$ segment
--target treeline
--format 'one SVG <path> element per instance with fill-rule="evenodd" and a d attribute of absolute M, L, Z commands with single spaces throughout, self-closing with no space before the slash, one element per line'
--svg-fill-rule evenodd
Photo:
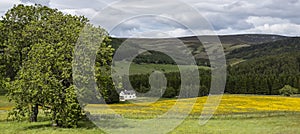
<path fill-rule="evenodd" d="M 167 80 L 167 87 L 163 94 L 162 92 L 162 97 L 168 98 L 172 98 L 178 96 L 179 96 L 181 84 L 181 77 L 179 72 L 172 72 L 170 73 L 166 73 L 165 76 Z M 151 87 L 149 83 L 149 80 L 150 74 L 140 74 L 138 75 L 133 75 L 129 76 L 129 79 L 132 86 L 137 92 L 141 93 L 145 93 L 149 91 Z M 199 70 L 200 79 L 199 84 L 200 86 L 198 95 L 195 96 L 205 96 L 209 94 L 210 81 L 211 81 L 210 75 L 210 71 L 208 70 L 201 70 L 203 69 Z M 124 85 L 125 90 L 129 86 L 129 85 Z M 192 78 L 184 78 L 187 79 L 194 79 Z M 198 90 L 196 89 L 188 89 L 191 90 Z M 125 82 L 123 83 L 127 83 L 129 82 Z"/>
<path fill-rule="evenodd" d="M 257 58 L 241 63 L 238 65 L 228 68 L 229 74 L 226 88 L 226 92 L 230 93 L 247 94 L 262 94 L 275 95 L 279 94 L 279 89 L 286 85 L 290 85 L 299 89 L 300 89 L 300 53 L 286 53 L 278 55 L 268 56 Z"/>
<path fill-rule="evenodd" d="M 279 90 L 286 85 L 290 85 L 293 87 L 300 89 L 300 53 L 285 53 L 280 55 L 268 56 L 260 58 L 253 59 L 239 64 L 232 67 L 230 65 L 228 68 L 228 74 L 226 86 L 225 93 L 234 94 L 249 94 L 272 95 L 279 95 Z M 172 98 L 179 95 L 181 83 L 181 78 L 179 72 L 174 72 L 170 73 L 166 73 L 165 75 L 167 79 L 167 88 L 161 96 L 168 98 Z M 130 82 L 134 89 L 141 93 L 149 92 L 150 88 L 149 80 L 150 74 L 139 74 L 130 76 Z M 205 96 L 209 94 L 210 87 L 211 81 L 211 74 L 210 70 L 205 70 L 199 69 L 200 87 L 199 91 L 198 96 Z M 127 88 L 128 84 L 123 87 Z"/>
<path fill-rule="evenodd" d="M 132 61 L 137 64 L 146 63 L 163 64 L 174 64 L 172 65 L 176 64 L 173 59 L 166 55 L 160 52 L 154 51 L 148 51 L 148 52 L 146 55 L 145 53 L 138 56 Z"/>

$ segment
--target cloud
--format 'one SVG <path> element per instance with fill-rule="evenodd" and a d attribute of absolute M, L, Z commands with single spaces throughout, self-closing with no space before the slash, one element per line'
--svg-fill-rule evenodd
<path fill-rule="evenodd" d="M 50 4 L 50 7 L 62 9 L 72 9 L 79 10 L 87 8 L 91 8 L 95 10 L 99 10 L 107 6 L 110 2 L 108 2 L 104 0 L 51 0 L 49 6 Z M 113 2 L 113 1 L 114 0 L 110 1 Z"/>
<path fill-rule="evenodd" d="M 290 36 L 295 36 L 299 35 L 299 33 L 300 25 L 296 24 L 288 23 L 285 23 L 281 24 L 265 24 L 261 26 L 258 26 L 252 29 L 247 30 L 252 33 L 265 33 L 278 34 Z"/>
<path fill-rule="evenodd" d="M 289 35 L 300 35 L 298 31 L 300 23 L 300 13 L 299 15 L 300 4 L 300 0 L 288 0 L 284 1 L 280 0 L 253 0 L 249 1 L 241 0 L 200 0 L 187 0 L 183 1 L 191 7 L 187 8 L 184 4 L 179 4 L 174 0 L 151 0 L 123 0 L 123 4 L 115 5 L 120 0 L 87 0 L 83 1 L 77 0 L 16 0 L 4 1 L 4 0 L 0 2 L 0 14 L 2 15 L 15 4 L 24 3 L 36 3 L 50 6 L 52 8 L 57 8 L 65 13 L 76 15 L 84 15 L 91 20 L 92 23 L 100 25 L 108 30 L 112 30 L 110 34 L 117 36 L 147 36 L 151 37 L 174 36 L 187 36 L 191 34 L 190 30 L 196 31 L 197 34 L 212 33 L 225 34 L 248 33 L 267 33 Z M 155 12 L 167 18 L 157 17 L 142 17 L 130 18 L 130 16 L 137 16 L 140 14 L 145 12 L 150 14 Z M 213 28 L 214 32 L 208 25 L 201 25 L 208 21 Z M 192 11 L 196 8 L 201 16 L 197 15 Z M 188 24 L 189 27 L 185 27 L 183 24 Z M 118 26 L 118 28 L 113 27 Z"/>
<path fill-rule="evenodd" d="M 22 3 L 27 3 L 38 4 L 42 5 L 49 6 L 50 0 L 21 0 Z"/>
<path fill-rule="evenodd" d="M 254 25 L 254 28 L 249 29 L 247 30 L 248 32 L 257 33 L 267 33 L 278 34 L 294 36 L 299 34 L 300 25 L 298 24 L 291 23 L 290 20 L 286 19 L 277 18 L 269 17 L 264 17 L 250 16 L 246 21 L 249 23 Z"/>
<path fill-rule="evenodd" d="M 290 21 L 286 19 L 277 18 L 271 17 L 262 17 L 254 16 L 250 16 L 246 21 L 246 22 L 254 25 L 255 26 L 261 26 L 266 24 L 270 25 L 279 24 L 286 23 L 290 23 Z"/>
<path fill-rule="evenodd" d="M 9 0 L 5 1 L 7 0 L 3 0 L 1 1 L 0 2 L 0 15 L 3 16 L 7 10 L 11 8 L 16 4 L 20 4 L 21 2 L 18 0 Z"/>
<path fill-rule="evenodd" d="M 92 8 L 81 8 L 79 9 L 63 9 L 59 11 L 63 11 L 61 12 L 69 14 L 74 15 L 79 15 L 77 16 L 83 15 L 88 18 L 90 19 L 94 17 L 94 15 L 95 15 L 99 12 Z"/>
<path fill-rule="evenodd" d="M 110 31 L 111 35 L 116 36 L 129 37 L 133 36 L 138 37 L 178 37 L 182 35 L 188 35 L 186 34 L 192 35 L 192 33 L 187 28 L 175 21 L 167 18 L 155 16 L 141 16 L 139 17 L 135 17 L 125 21 L 116 26 L 112 31 Z"/>
<path fill-rule="evenodd" d="M 227 33 L 236 34 L 244 34 L 251 33 L 266 34 L 264 33 L 273 34 L 277 34 L 289 36 L 299 36 L 299 33 L 300 25 L 298 24 L 291 23 L 290 20 L 286 19 L 276 18 L 271 17 L 267 17 L 249 16 L 245 21 L 250 25 L 252 25 L 252 27 L 248 29 L 243 30 L 235 29 L 230 27 L 225 29 L 222 29 L 215 31 L 219 34 L 229 34 Z"/>

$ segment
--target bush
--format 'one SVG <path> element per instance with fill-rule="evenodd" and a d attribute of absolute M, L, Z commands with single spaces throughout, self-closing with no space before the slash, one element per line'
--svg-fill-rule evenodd
<path fill-rule="evenodd" d="M 298 93 L 298 89 L 296 88 L 294 88 L 289 85 L 285 85 L 282 89 L 279 90 L 280 94 L 286 96 L 290 96 L 294 94 Z"/>
<path fill-rule="evenodd" d="M 172 87 L 167 87 L 167 88 L 164 94 L 163 95 L 164 98 L 174 98 L 177 94 L 176 95 L 176 90 Z"/>

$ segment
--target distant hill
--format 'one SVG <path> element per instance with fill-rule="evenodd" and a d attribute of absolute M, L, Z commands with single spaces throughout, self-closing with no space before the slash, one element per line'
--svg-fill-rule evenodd
<path fill-rule="evenodd" d="M 218 36 L 222 44 L 230 44 L 234 45 L 245 44 L 257 44 L 274 41 L 279 40 L 286 39 L 289 37 L 277 35 L 259 34 L 243 34 L 241 35 L 220 35 Z M 200 36 L 186 37 L 178 38 L 184 41 L 194 41 L 199 39 L 197 38 L 203 39 L 208 38 L 212 38 L 216 36 L 211 36 L 207 35 L 209 36 Z"/>
<path fill-rule="evenodd" d="M 218 36 L 223 46 L 225 54 L 230 54 L 230 58 L 235 59 L 241 57 L 236 57 L 232 54 L 243 50 L 240 48 L 258 47 L 257 45 L 279 41 L 289 39 L 289 37 L 282 36 L 278 35 L 256 34 L 245 34 L 243 35 L 226 35 Z M 144 42 L 143 46 L 144 45 L 150 45 L 149 42 L 151 42 L 151 45 L 154 47 L 165 45 L 167 44 L 162 44 L 168 42 L 168 40 L 173 40 L 171 41 L 177 40 L 182 41 L 193 54 L 198 65 L 208 65 L 209 63 L 208 57 L 205 51 L 205 49 L 202 43 L 205 43 L 209 45 L 213 45 L 217 43 L 215 41 L 211 41 L 215 36 L 207 36 L 198 36 L 174 38 L 162 38 L 140 39 L 132 39 L 138 42 Z M 169 57 L 162 53 L 157 52 L 153 51 L 149 51 L 138 56 L 134 61 L 139 64 L 142 63 L 168 64 L 175 64 L 175 62 Z M 112 38 L 112 46 L 116 49 L 125 41 L 129 38 Z M 179 48 L 179 45 L 174 44 L 170 43 L 169 45 L 174 45 L 174 48 Z"/>
<path fill-rule="evenodd" d="M 287 39 L 270 42 L 268 42 L 260 44 L 242 48 L 231 51 L 227 56 L 228 59 L 233 58 L 246 59 L 250 59 L 258 57 L 268 56 L 272 55 L 276 55 L 284 53 L 300 52 L 300 38 L 296 37 L 292 37 L 294 38 L 289 38 Z"/>

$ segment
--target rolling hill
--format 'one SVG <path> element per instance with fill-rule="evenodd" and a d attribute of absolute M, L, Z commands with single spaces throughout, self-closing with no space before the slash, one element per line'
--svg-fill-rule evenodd
<path fill-rule="evenodd" d="M 163 47 L 167 45 L 173 45 L 175 50 L 169 50 L 176 52 L 175 48 L 182 49 L 179 43 L 183 43 L 192 53 L 198 65 L 202 65 L 206 66 L 209 65 L 209 60 L 204 48 L 203 43 L 209 46 L 212 46 L 219 42 L 213 41 L 214 36 L 198 36 L 174 38 L 154 38 L 148 39 L 138 38 L 140 39 L 134 38 L 112 38 L 112 46 L 116 49 L 118 49 L 120 45 L 124 42 L 128 43 L 127 40 L 133 41 L 132 46 L 135 47 L 140 44 L 147 46 L 158 47 Z M 229 62 L 235 63 L 240 62 L 242 57 L 240 53 L 246 53 L 242 55 L 245 55 L 249 50 L 249 52 L 257 48 L 260 48 L 260 46 L 264 46 L 267 44 L 271 45 L 275 42 L 276 43 L 280 42 L 283 43 L 290 39 L 290 37 L 282 36 L 278 35 L 258 34 L 246 34 L 244 35 L 228 35 L 218 36 L 221 42 L 224 49 L 225 54 L 230 56 L 226 56 Z M 142 63 L 167 64 L 175 64 L 175 62 L 168 56 L 162 53 L 155 51 L 149 51 L 139 55 L 135 58 L 134 62 L 139 64 Z M 182 59 L 183 63 L 185 59 Z"/>
<path fill-rule="evenodd" d="M 282 53 L 286 53 L 299 52 L 300 50 L 300 38 L 296 37 L 292 37 L 294 38 L 283 39 L 285 40 L 280 40 L 272 42 L 268 42 L 257 45 L 255 45 L 248 47 L 233 50 L 227 56 L 228 59 L 233 58 L 251 59 L 253 58 L 266 56 L 282 54 Z"/>

